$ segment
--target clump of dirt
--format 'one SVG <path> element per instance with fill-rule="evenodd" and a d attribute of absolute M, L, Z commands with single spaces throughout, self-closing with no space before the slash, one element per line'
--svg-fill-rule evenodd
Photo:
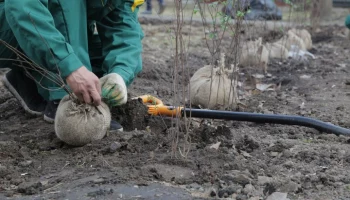
<path fill-rule="evenodd" d="M 18 192 L 23 194 L 30 195 L 36 194 L 42 191 L 43 189 L 42 184 L 39 182 L 35 182 L 35 181 L 33 182 L 25 182 L 21 183 L 18 187 Z"/>
<path fill-rule="evenodd" d="M 253 138 L 247 135 L 244 135 L 236 144 L 236 148 L 241 151 L 245 151 L 249 153 L 253 152 L 254 150 L 259 148 L 259 142 L 257 141 Z"/>
<path fill-rule="evenodd" d="M 220 142 L 222 147 L 223 146 L 230 148 L 233 146 L 233 138 L 232 133 L 229 127 L 222 125 L 215 126 L 206 124 L 202 124 L 199 128 L 194 128 L 191 132 L 191 137 L 192 141 L 197 143 L 197 147 L 199 148 L 203 148 L 207 146 L 209 144 L 213 144 L 217 142 Z"/>
<path fill-rule="evenodd" d="M 147 126 L 147 122 L 149 117 L 148 112 L 148 108 L 144 103 L 143 105 L 142 99 L 129 99 L 126 104 L 118 107 L 115 107 L 111 109 L 112 117 L 122 125 L 126 131 L 129 131 L 137 129 L 138 130 L 144 130 Z"/>

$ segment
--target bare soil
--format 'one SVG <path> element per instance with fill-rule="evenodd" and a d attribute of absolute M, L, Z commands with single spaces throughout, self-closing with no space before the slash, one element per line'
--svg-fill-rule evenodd
<path fill-rule="evenodd" d="M 182 157 L 179 152 L 173 157 L 172 150 L 172 143 L 175 137 L 171 119 L 148 116 L 144 105 L 139 100 L 131 100 L 124 107 L 113 110 L 113 114 L 124 126 L 125 131 L 121 133 L 111 133 L 103 139 L 79 148 L 68 146 L 55 137 L 53 125 L 45 123 L 41 117 L 31 117 L 26 114 L 18 102 L 4 87 L 0 87 L 0 199 L 193 199 L 228 198 L 240 200 L 251 199 L 264 199 L 274 192 L 288 193 L 288 199 L 350 199 L 350 137 L 323 133 L 306 127 L 213 120 L 197 120 L 190 124 L 191 148 L 186 158 Z M 311 51 L 317 58 L 309 62 L 271 61 L 267 70 L 271 75 L 261 80 L 265 83 L 281 84 L 280 90 L 262 92 L 245 99 L 246 111 L 265 113 L 300 115 L 318 119 L 350 129 L 350 64 L 349 53 L 350 41 L 344 36 L 344 27 L 334 26 L 322 27 L 318 33 L 313 35 L 314 47 Z M 166 103 L 173 104 L 173 51 L 172 42 L 162 24 L 143 24 L 145 34 L 143 55 L 144 63 L 143 71 L 129 88 L 130 98 L 147 93 L 160 98 Z M 211 61 L 200 34 L 202 30 L 194 27 L 187 67 L 191 74 Z M 248 75 L 254 73 L 253 69 L 241 69 L 242 74 Z M 182 148 L 184 134 L 179 133 L 179 147 Z M 218 142 L 222 142 L 217 150 L 209 147 Z M 189 77 L 184 77 L 181 81 L 188 83 Z"/>

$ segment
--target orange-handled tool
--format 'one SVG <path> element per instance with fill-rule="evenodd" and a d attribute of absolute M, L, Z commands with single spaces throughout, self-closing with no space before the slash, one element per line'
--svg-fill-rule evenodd
<path fill-rule="evenodd" d="M 149 95 L 143 95 L 135 98 L 138 99 L 142 99 L 143 103 L 145 103 L 148 108 L 148 113 L 151 115 L 162 116 L 175 117 L 181 115 L 181 111 L 183 110 L 183 107 L 179 107 L 169 106 L 164 105 L 162 101 L 159 99 L 153 96 Z"/>
<path fill-rule="evenodd" d="M 265 114 L 242 112 L 237 112 L 216 110 L 196 109 L 180 107 L 168 106 L 164 105 L 162 101 L 159 99 L 150 95 L 144 95 L 139 97 L 136 97 L 136 99 L 142 99 L 143 103 L 148 106 L 148 113 L 151 115 L 163 116 L 174 117 L 188 117 L 201 118 L 218 119 L 231 120 L 261 123 L 281 124 L 288 125 L 296 125 L 314 128 L 320 131 L 329 132 L 339 135 L 345 135 L 350 136 L 350 130 L 348 129 L 314 119 L 300 116 L 294 116 L 274 114 Z"/>
<path fill-rule="evenodd" d="M 149 95 L 144 95 L 140 96 L 133 99 L 139 99 L 141 98 L 143 102 L 144 103 L 148 103 L 152 105 L 164 105 L 162 101 L 159 99 L 153 96 Z"/>

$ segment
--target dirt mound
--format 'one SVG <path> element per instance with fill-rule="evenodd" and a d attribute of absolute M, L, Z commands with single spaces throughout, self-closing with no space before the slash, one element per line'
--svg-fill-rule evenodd
<path fill-rule="evenodd" d="M 132 99 L 134 100 L 129 99 L 127 103 L 125 105 L 118 107 L 114 107 L 111 111 L 113 118 L 117 121 L 124 127 L 126 131 L 131 131 L 136 129 L 139 130 L 145 130 L 147 126 L 148 118 L 149 120 L 148 110 L 147 106 L 143 104 L 142 99 Z"/>

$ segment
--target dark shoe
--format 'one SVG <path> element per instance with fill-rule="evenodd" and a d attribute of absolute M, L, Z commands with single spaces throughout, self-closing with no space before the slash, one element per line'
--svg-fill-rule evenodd
<path fill-rule="evenodd" d="M 58 100 L 56 101 L 49 101 L 46 107 L 44 116 L 44 120 L 49 123 L 54 123 L 56 112 L 60 101 Z M 123 131 L 123 127 L 117 122 L 112 120 L 110 124 L 110 131 Z"/>
<path fill-rule="evenodd" d="M 60 100 L 55 100 L 57 101 L 49 101 L 46 107 L 44 114 L 44 120 L 49 123 L 54 123 L 56 113 Z"/>
<path fill-rule="evenodd" d="M 158 14 L 162 14 L 164 11 L 166 6 L 164 5 L 159 5 L 159 9 Z"/>
<path fill-rule="evenodd" d="M 113 120 L 111 120 L 110 129 L 110 131 L 118 131 L 123 132 L 123 128 L 120 123 L 117 122 Z"/>
<path fill-rule="evenodd" d="M 7 89 L 9 90 L 20 103 L 26 112 L 33 115 L 40 116 L 42 115 L 44 111 L 46 106 L 46 102 L 44 98 L 38 93 L 37 86 L 34 80 L 33 80 L 26 75 L 24 71 L 20 70 L 11 70 L 5 74 L 2 78 L 2 80 Z"/>

